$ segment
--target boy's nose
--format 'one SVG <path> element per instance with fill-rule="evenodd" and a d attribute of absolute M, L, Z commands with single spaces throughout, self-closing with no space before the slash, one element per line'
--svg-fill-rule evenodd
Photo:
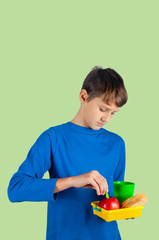
<path fill-rule="evenodd" d="M 108 123 L 110 120 L 110 116 L 104 116 L 103 118 L 102 116 L 102 121 L 106 123 Z"/>

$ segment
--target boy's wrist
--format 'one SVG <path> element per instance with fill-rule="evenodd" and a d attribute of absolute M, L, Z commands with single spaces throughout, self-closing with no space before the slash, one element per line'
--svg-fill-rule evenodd
<path fill-rule="evenodd" d="M 74 177 L 72 176 L 73 177 L 68 177 L 68 180 L 70 187 L 74 187 Z"/>
<path fill-rule="evenodd" d="M 64 178 L 66 185 L 67 188 L 73 187 L 73 177 L 68 177 Z"/>
<path fill-rule="evenodd" d="M 68 177 L 64 178 L 61 178 L 57 179 L 56 184 L 54 191 L 54 193 L 56 193 L 64 190 L 68 188 L 73 187 L 73 181 L 72 177 Z"/>

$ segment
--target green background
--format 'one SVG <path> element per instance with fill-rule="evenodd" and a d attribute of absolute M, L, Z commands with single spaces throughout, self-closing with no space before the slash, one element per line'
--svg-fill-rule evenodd
<path fill-rule="evenodd" d="M 45 1 L 19 1 L 1 1 L 0 5 L 1 43 L 0 63 L 1 67 L 0 75 L 1 83 L 0 91 L 1 109 L 1 156 L 0 193 L 1 205 L 1 224 L 0 239 L 9 239 L 24 240 L 32 239 L 45 240 L 46 230 L 47 202 L 30 202 L 10 203 L 7 196 L 7 189 L 10 178 L 17 171 L 20 164 L 24 161 L 29 150 L 40 134 L 48 128 L 72 120 L 80 107 L 79 94 L 82 84 L 86 76 L 95 65 L 113 68 L 123 77 L 128 94 L 128 101 L 104 128 L 119 134 L 126 142 L 126 171 L 125 180 L 136 182 L 135 194 L 144 192 L 150 202 L 144 207 L 141 218 L 118 221 L 122 239 L 127 240 L 142 239 L 146 240 L 158 235 L 158 190 L 157 178 L 158 174 L 158 122 L 159 118 L 158 109 L 158 64 L 159 60 L 158 11 L 158 1 L 99 1 Z M 49 178 L 47 171 L 43 178 Z"/>

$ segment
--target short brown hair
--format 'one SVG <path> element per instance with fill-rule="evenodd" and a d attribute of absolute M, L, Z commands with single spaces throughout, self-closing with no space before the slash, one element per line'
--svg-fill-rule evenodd
<path fill-rule="evenodd" d="M 108 104 L 112 102 L 116 104 L 116 106 L 121 107 L 127 102 L 128 98 L 127 92 L 122 78 L 116 71 L 110 68 L 103 69 L 101 66 L 96 66 L 92 68 L 92 69 L 88 74 L 85 79 L 82 86 L 81 90 L 84 89 L 87 91 L 88 95 L 87 102 L 88 102 L 96 97 L 100 97 L 101 95 L 105 93 L 105 96 L 103 100 Z"/>

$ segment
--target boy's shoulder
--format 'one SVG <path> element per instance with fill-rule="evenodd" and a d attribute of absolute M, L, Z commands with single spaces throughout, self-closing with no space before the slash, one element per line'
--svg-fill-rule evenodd
<path fill-rule="evenodd" d="M 107 134 L 108 136 L 109 134 L 110 139 L 114 141 L 124 142 L 125 143 L 124 139 L 118 134 L 116 133 L 103 128 L 103 133 Z"/>
<path fill-rule="evenodd" d="M 50 127 L 46 129 L 43 133 L 51 134 L 55 133 L 54 134 L 58 133 L 63 132 L 64 128 L 64 127 L 66 123 L 62 123 L 62 124 L 55 125 Z"/>
<path fill-rule="evenodd" d="M 63 123 L 61 124 L 55 125 L 50 127 L 46 129 L 43 133 L 46 133 L 50 135 L 56 135 L 61 133 L 62 134 L 63 134 L 65 130 L 66 132 L 70 130 L 66 128 L 65 129 L 65 125 L 68 123 Z M 118 134 L 116 133 L 103 128 L 102 127 L 102 132 L 101 132 L 104 138 L 109 137 L 110 140 L 114 142 L 121 142 L 125 143 L 124 139 Z"/>
<path fill-rule="evenodd" d="M 46 143 L 47 144 L 50 139 L 55 143 L 57 139 L 57 135 L 59 135 L 60 131 L 62 134 L 63 130 L 63 125 L 66 123 L 62 124 L 61 124 L 49 127 L 50 128 L 47 128 L 40 133 L 36 140 L 38 142 Z"/>

